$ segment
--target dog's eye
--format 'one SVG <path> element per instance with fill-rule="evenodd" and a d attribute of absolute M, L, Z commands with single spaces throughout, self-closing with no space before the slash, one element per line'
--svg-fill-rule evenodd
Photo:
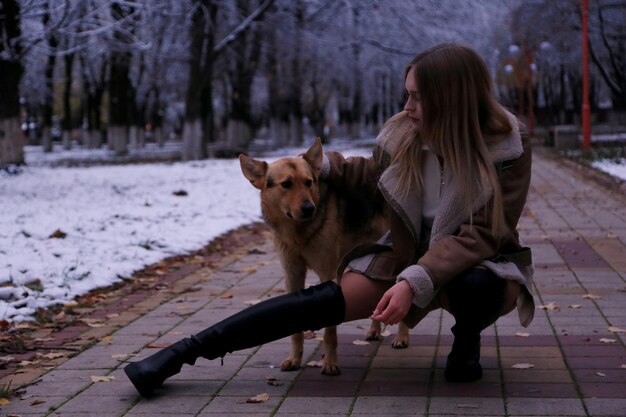
<path fill-rule="evenodd" d="M 313 180 L 308 179 L 310 180 L 306 180 L 304 183 L 307 188 L 310 188 L 311 187 L 313 182 L 311 181 Z"/>
<path fill-rule="evenodd" d="M 293 184 L 292 181 L 288 180 L 281 182 L 281 186 L 286 189 L 290 189 L 291 188 Z"/>

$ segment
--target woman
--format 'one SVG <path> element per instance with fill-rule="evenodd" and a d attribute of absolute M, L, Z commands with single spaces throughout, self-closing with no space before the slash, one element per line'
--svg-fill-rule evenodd
<path fill-rule="evenodd" d="M 390 325 L 402 321 L 412 328 L 433 309 L 444 308 L 454 316 L 454 342 L 446 364 L 445 379 L 454 382 L 469 382 L 481 379 L 480 332 L 517 305 L 521 323 L 526 327 L 533 318 L 532 267 L 529 250 L 521 246 L 516 228 L 527 197 L 531 172 L 530 142 L 515 118 L 498 104 L 492 94 L 490 77 L 484 61 L 470 48 L 454 44 L 443 44 L 424 51 L 409 64 L 405 73 L 405 85 L 408 95 L 404 111 L 389 120 L 379 136 L 379 143 L 371 158 L 347 158 L 331 151 L 323 156 L 320 178 L 347 192 L 382 196 L 388 204 L 390 231 L 377 242 L 356 248 L 346 255 L 338 272 L 339 280 L 310 287 L 300 292 L 272 298 L 238 313 L 189 338 L 184 339 L 141 361 L 128 365 L 125 371 L 142 396 L 149 396 L 167 378 L 179 372 L 183 363 L 194 364 L 198 357 L 214 359 L 233 351 L 266 343 L 300 331 L 320 328 L 369 317 Z"/>

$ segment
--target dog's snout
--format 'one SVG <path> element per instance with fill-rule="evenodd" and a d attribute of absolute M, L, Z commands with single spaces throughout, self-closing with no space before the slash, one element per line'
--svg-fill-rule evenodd
<path fill-rule="evenodd" d="M 302 216 L 304 218 L 308 218 L 312 217 L 315 211 L 315 205 L 311 202 L 307 200 L 302 202 L 300 210 L 301 210 Z"/>

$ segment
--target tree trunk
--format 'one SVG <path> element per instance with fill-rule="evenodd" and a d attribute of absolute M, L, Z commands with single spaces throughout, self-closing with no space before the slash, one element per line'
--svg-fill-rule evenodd
<path fill-rule="evenodd" d="M 63 136 L 63 148 L 67 150 L 71 148 L 71 131 L 72 127 L 71 100 L 72 81 L 73 77 L 72 74 L 73 70 L 74 54 L 69 54 L 64 57 L 65 65 L 65 83 L 63 97 L 63 110 L 64 114 L 62 124 Z"/>
<path fill-rule="evenodd" d="M 16 42 L 20 35 L 20 24 L 19 20 L 20 8 L 17 0 L 4 0 L 1 2 L 3 17 L 0 21 L 0 30 L 3 40 L 0 44 L 0 166 L 11 164 L 24 164 L 24 144 L 20 124 L 20 113 L 19 86 L 23 71 L 22 65 L 17 57 L 22 47 Z M 13 45 L 13 49 L 8 49 L 9 45 Z"/>
<path fill-rule="evenodd" d="M 207 157 L 207 145 L 214 132 L 213 119 L 212 90 L 213 62 L 212 50 L 215 42 L 215 18 L 217 14 L 217 6 L 211 0 L 195 0 L 198 5 L 194 13 L 190 30 L 190 53 L 191 61 L 189 67 L 189 77 L 185 103 L 185 118 L 183 130 L 183 144 L 181 156 L 183 160 L 192 160 L 203 159 Z"/>
<path fill-rule="evenodd" d="M 51 51 L 51 52 L 48 58 L 44 74 L 45 82 L 44 101 L 42 107 L 43 120 L 42 123 L 42 140 L 43 152 L 48 153 L 52 151 L 52 137 L 51 132 L 52 126 L 54 89 L 53 82 L 54 70 L 56 62 L 56 57 L 54 53 L 58 45 L 58 40 L 52 33 L 48 40 L 48 45 Z M 46 5 L 46 11 L 43 18 L 44 27 L 47 27 L 50 19 L 49 9 L 49 5 Z"/>

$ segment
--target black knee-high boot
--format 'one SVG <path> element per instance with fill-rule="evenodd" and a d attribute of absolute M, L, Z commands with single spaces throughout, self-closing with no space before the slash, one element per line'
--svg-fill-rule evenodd
<path fill-rule="evenodd" d="M 301 331 L 318 329 L 339 324 L 345 319 L 345 301 L 340 287 L 333 282 L 326 282 L 298 292 L 274 297 L 241 311 L 193 336 L 183 339 L 172 345 L 143 360 L 128 365 L 123 369 L 131 381 L 142 396 L 147 397 L 168 378 L 178 373 L 184 363 L 193 365 L 198 357 L 213 359 L 224 356 L 228 353 L 264 344 Z"/>
<path fill-rule="evenodd" d="M 472 382 L 482 378 L 482 368 L 480 364 L 480 332 L 497 320 L 503 307 L 505 297 L 506 281 L 494 275 L 490 270 L 474 268 L 457 277 L 446 286 L 450 311 L 455 319 L 455 324 L 451 329 L 454 336 L 452 349 L 447 359 L 445 374 L 446 380 L 450 382 Z"/>

